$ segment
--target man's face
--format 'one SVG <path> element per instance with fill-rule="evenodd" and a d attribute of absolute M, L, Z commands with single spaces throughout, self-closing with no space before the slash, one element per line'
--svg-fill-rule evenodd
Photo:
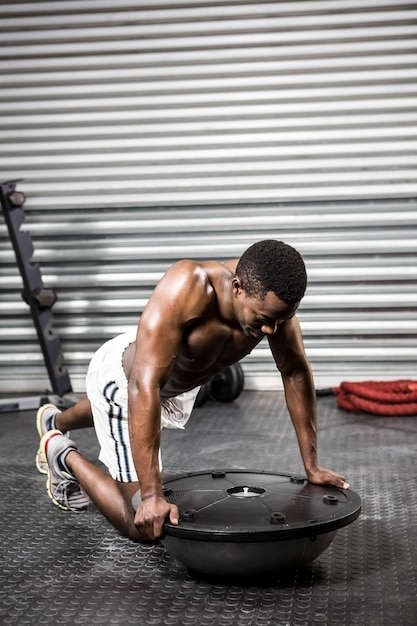
<path fill-rule="evenodd" d="M 261 338 L 266 335 L 271 335 L 275 333 L 280 325 L 288 319 L 293 317 L 300 303 L 290 304 L 285 303 L 272 292 L 267 292 L 265 298 L 261 299 L 253 296 L 247 297 L 243 289 L 236 293 L 235 312 L 236 318 L 246 336 L 256 338 Z"/>

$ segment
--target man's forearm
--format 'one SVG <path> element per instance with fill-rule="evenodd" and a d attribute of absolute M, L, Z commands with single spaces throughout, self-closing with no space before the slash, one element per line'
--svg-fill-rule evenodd
<path fill-rule="evenodd" d="M 345 489 L 349 488 L 349 484 L 346 481 L 343 475 L 319 466 L 317 455 L 317 428 L 315 392 L 312 377 L 300 375 L 284 378 L 283 376 L 287 404 L 297 437 L 302 459 L 309 481 L 318 484 L 330 484 Z"/>
<path fill-rule="evenodd" d="M 136 446 L 132 440 L 132 454 L 136 459 L 135 466 L 140 485 L 142 501 L 150 497 L 159 497 L 163 496 L 163 491 L 161 482 L 161 478 L 159 466 L 158 452 L 159 448 L 159 439 L 157 441 L 146 442 L 141 438 Z M 135 447 L 138 451 L 135 455 Z"/>
<path fill-rule="evenodd" d="M 132 393 L 129 397 L 129 431 L 132 455 L 140 486 L 142 499 L 150 497 L 163 495 L 159 464 L 160 434 L 160 400 L 158 393 L 147 399 Z"/>
<path fill-rule="evenodd" d="M 308 473 L 316 468 L 318 463 L 317 456 L 317 427 L 316 406 L 314 386 L 310 372 L 306 371 L 294 376 L 283 377 L 286 401 L 288 409 L 296 434 L 302 459 L 306 472 Z"/>

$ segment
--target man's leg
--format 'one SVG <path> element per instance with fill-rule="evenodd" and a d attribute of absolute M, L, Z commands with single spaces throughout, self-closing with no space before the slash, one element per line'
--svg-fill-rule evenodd
<path fill-rule="evenodd" d="M 64 411 L 57 413 L 55 419 L 55 428 L 64 433 L 71 430 L 92 427 L 93 425 L 93 419 L 90 401 L 86 395 L 75 404 Z"/>
<path fill-rule="evenodd" d="M 117 530 L 134 541 L 140 541 L 140 535 L 134 524 L 134 515 L 131 501 L 133 496 L 139 489 L 139 482 L 122 483 L 117 481 L 98 467 L 86 459 L 77 451 L 70 451 L 67 455 L 65 461 L 68 468 L 99 510 Z"/>
<path fill-rule="evenodd" d="M 116 529 L 136 542 L 140 541 L 140 536 L 134 524 L 134 515 L 131 501 L 133 496 L 139 489 L 139 482 L 122 483 L 114 479 L 100 468 L 81 455 L 75 443 L 62 434 L 59 430 L 51 430 L 46 433 L 41 441 L 40 448 L 46 460 L 48 477 L 46 485 L 48 494 L 55 505 L 65 510 L 78 511 L 86 508 L 91 499 L 100 511 Z"/>

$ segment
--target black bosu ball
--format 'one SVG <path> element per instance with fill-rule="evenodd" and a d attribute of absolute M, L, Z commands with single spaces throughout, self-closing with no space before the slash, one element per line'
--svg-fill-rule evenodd
<path fill-rule="evenodd" d="M 232 469 L 190 473 L 164 481 L 164 494 L 168 502 L 176 504 L 180 512 L 180 524 L 176 526 L 166 521 L 163 543 L 167 552 L 193 572 L 210 576 L 236 577 L 265 576 L 283 569 L 296 567 L 314 560 L 328 547 L 339 529 L 353 522 L 360 515 L 361 499 L 355 492 L 328 486 L 313 485 L 304 478 L 287 474 Z"/>

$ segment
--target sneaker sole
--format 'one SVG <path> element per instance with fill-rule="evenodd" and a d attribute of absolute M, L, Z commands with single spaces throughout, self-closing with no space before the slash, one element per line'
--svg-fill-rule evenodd
<path fill-rule="evenodd" d="M 35 459 L 36 466 L 39 472 L 44 475 L 48 475 L 48 466 L 46 457 L 39 446 Z M 56 406 L 50 403 L 41 406 L 38 410 L 36 416 L 36 427 L 41 440 L 44 434 L 42 432 L 42 415 L 45 410 L 49 408 L 53 408 L 58 410 Z"/>
<path fill-rule="evenodd" d="M 45 475 L 49 474 L 48 473 L 47 464 L 46 460 L 44 456 L 39 449 L 37 452 L 35 459 L 36 467 L 39 473 Z"/>

